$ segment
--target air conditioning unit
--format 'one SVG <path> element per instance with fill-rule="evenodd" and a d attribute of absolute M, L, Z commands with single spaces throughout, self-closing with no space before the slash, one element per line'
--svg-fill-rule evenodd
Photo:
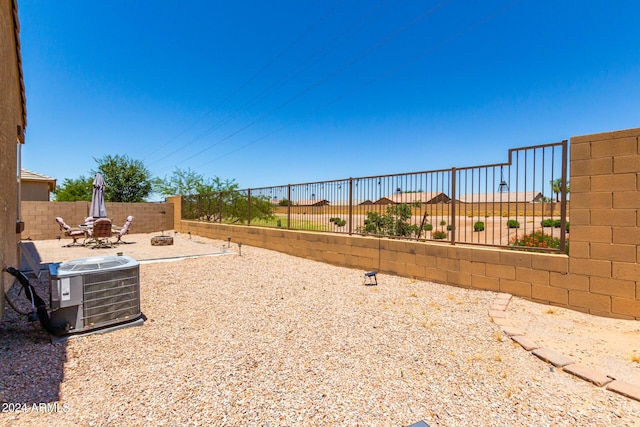
<path fill-rule="evenodd" d="M 127 256 L 104 256 L 78 259 L 60 263 L 54 263 L 49 265 L 50 281 L 50 316 L 52 324 L 62 324 L 67 323 L 70 327 L 68 336 L 59 340 L 64 340 L 69 336 L 108 331 L 125 327 L 142 325 L 145 319 L 140 308 L 139 262 Z"/>

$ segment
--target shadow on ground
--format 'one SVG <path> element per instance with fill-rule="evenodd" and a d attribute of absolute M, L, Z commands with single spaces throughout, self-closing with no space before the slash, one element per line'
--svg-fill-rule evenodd
<path fill-rule="evenodd" d="M 30 322 L 26 315 L 20 314 L 6 303 L 6 310 L 0 322 L 0 402 L 12 404 L 29 405 L 60 401 L 60 386 L 64 378 L 64 365 L 66 361 L 66 342 L 52 344 L 48 333 L 43 329 L 38 321 Z M 32 273 L 28 276 L 38 295 L 48 302 L 49 298 L 48 272 L 43 271 L 38 279 Z M 20 285 L 16 282 L 7 294 L 18 308 L 25 311 L 30 310 L 30 303 L 25 296 Z M 24 270 L 30 270 L 29 266 L 20 266 Z M 14 278 L 4 271 L 10 281 Z M 37 253 L 33 254 L 38 260 Z M 34 360 L 38 361 L 35 365 Z"/>

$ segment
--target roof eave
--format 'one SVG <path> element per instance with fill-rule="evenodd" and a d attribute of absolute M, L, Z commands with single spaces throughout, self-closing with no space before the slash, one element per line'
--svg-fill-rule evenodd
<path fill-rule="evenodd" d="M 19 32 L 20 34 L 20 29 L 17 0 L 12 0 L 12 6 L 14 26 L 14 34 L 16 53 L 21 98 L 22 120 L 22 125 L 21 129 L 18 129 L 17 136 L 20 143 L 24 144 L 25 140 L 25 131 L 27 123 L 26 96 L 22 63 Z"/>

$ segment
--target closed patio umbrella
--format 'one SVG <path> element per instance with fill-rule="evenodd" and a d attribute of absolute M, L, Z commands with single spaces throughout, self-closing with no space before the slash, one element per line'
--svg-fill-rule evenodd
<path fill-rule="evenodd" d="M 93 190 L 91 206 L 89 216 L 94 218 L 98 218 L 107 217 L 107 215 L 104 197 L 104 191 L 105 183 L 103 177 L 101 173 L 97 173 L 93 183 Z"/>

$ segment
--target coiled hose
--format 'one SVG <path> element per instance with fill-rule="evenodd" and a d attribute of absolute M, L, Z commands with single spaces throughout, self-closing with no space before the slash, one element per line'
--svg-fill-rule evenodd
<path fill-rule="evenodd" d="M 66 334 L 70 329 L 70 325 L 66 321 L 64 325 L 54 325 L 51 321 L 44 300 L 38 296 L 28 279 L 22 272 L 12 267 L 8 266 L 4 269 L 19 281 L 25 291 L 25 295 L 32 305 L 36 312 L 41 325 L 49 334 L 56 336 L 61 336 Z M 13 303 L 6 297 L 12 307 L 20 314 L 31 315 L 31 312 L 25 313 L 21 310 L 17 309 Z"/>

